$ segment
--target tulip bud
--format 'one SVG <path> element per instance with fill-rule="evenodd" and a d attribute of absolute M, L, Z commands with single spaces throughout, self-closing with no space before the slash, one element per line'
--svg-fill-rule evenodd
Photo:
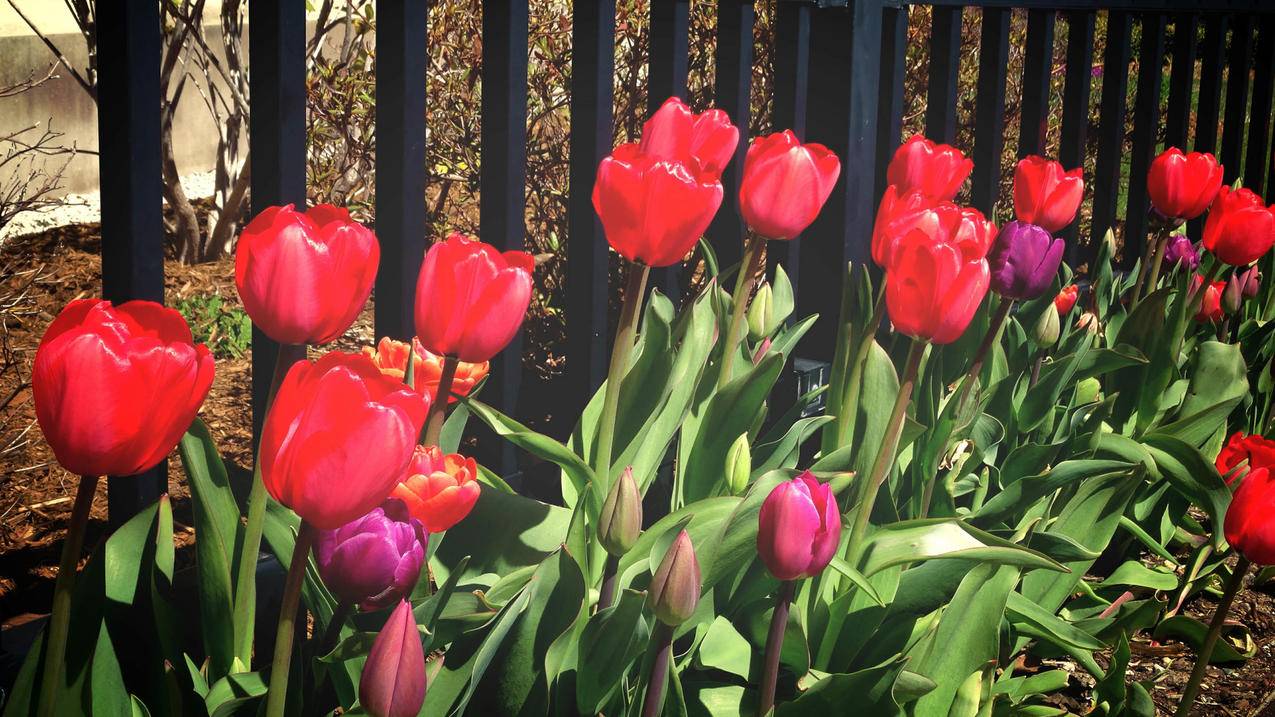
<path fill-rule="evenodd" d="M 747 434 L 743 433 L 737 438 L 728 451 L 725 466 L 726 483 L 732 495 L 741 495 L 747 486 L 751 475 L 751 457 Z"/>
<path fill-rule="evenodd" d="M 1162 263 L 1164 269 L 1169 270 L 1175 267 L 1181 267 L 1187 271 L 1195 271 L 1198 267 L 1200 262 L 1199 251 L 1195 244 L 1184 234 L 1176 233 L 1171 235 L 1167 243 Z"/>
<path fill-rule="evenodd" d="M 1242 284 L 1243 280 L 1239 273 L 1233 273 L 1227 282 L 1222 298 L 1222 304 L 1226 313 L 1231 314 L 1237 313 L 1240 309 L 1242 305 L 1244 297 L 1242 291 Z"/>
<path fill-rule="evenodd" d="M 1095 402 L 1101 398 L 1101 383 L 1097 378 L 1089 377 L 1077 382 L 1075 392 L 1075 401 L 1077 405 L 1081 405 Z"/>
<path fill-rule="evenodd" d="M 758 345 L 753 355 L 752 362 L 754 366 L 758 365 L 767 354 L 769 351 L 772 345 L 771 339 L 765 337 Z"/>
<path fill-rule="evenodd" d="M 359 685 L 359 700 L 364 710 L 375 717 L 413 717 L 417 715 L 425 699 L 426 685 L 424 652 L 410 603 L 403 599 L 397 606 L 375 639 L 362 672 Z"/>
<path fill-rule="evenodd" d="M 411 592 L 417 581 L 425 556 L 428 537 L 419 521 L 411 517 L 402 501 L 390 498 L 381 506 L 337 529 L 320 531 L 314 547 L 316 563 L 325 585 L 343 602 L 360 605 L 365 611 L 387 607 Z"/>
<path fill-rule="evenodd" d="M 769 335 L 774 328 L 773 292 L 770 283 L 764 281 L 754 296 L 747 313 L 747 320 L 749 331 L 749 338 L 753 341 L 758 341 Z"/>
<path fill-rule="evenodd" d="M 1260 288 L 1261 273 L 1255 266 L 1241 273 L 1239 280 L 1241 293 L 1244 299 L 1255 298 Z"/>
<path fill-rule="evenodd" d="M 1083 312 L 1078 318 L 1075 324 L 1076 328 L 1085 330 L 1093 335 L 1097 335 L 1101 331 L 1101 326 L 1096 315 L 1092 312 Z"/>
<path fill-rule="evenodd" d="M 635 481 L 631 467 L 626 467 L 620 477 L 613 483 L 603 505 L 599 518 L 598 536 L 600 542 L 610 555 L 617 557 L 622 556 L 630 550 L 640 536 L 642 521 L 642 499 Z"/>
<path fill-rule="evenodd" d="M 697 607 L 701 592 L 701 573 L 691 540 L 686 531 L 682 529 L 672 543 L 652 577 L 648 590 L 648 601 L 656 617 L 666 625 L 677 626 L 689 619 Z"/>
<path fill-rule="evenodd" d="M 1032 340 L 1041 348 L 1052 346 L 1057 342 L 1061 330 L 1059 312 L 1051 302 L 1043 311 L 1033 330 Z"/>

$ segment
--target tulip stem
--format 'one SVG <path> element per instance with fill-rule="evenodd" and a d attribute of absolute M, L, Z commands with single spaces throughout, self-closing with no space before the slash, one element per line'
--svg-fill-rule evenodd
<path fill-rule="evenodd" d="M 674 628 L 658 620 L 651 638 L 651 645 L 655 652 L 641 713 L 642 717 L 657 717 L 661 712 L 665 695 L 672 648 Z"/>
<path fill-rule="evenodd" d="M 341 629 L 349 616 L 353 611 L 354 605 L 351 601 L 342 600 L 337 604 L 320 641 L 316 657 L 323 657 L 334 648 L 339 637 Z"/>
<path fill-rule="evenodd" d="M 732 312 L 722 355 L 722 361 L 717 383 L 717 390 L 721 390 L 730 380 L 732 367 L 743 332 L 747 306 L 753 288 L 754 278 L 759 269 L 763 254 L 762 250 L 766 240 L 762 236 L 754 235 L 747 241 L 737 277 L 732 298 Z"/>
<path fill-rule="evenodd" d="M 438 446 L 445 419 L 446 411 L 450 398 L 450 391 L 458 368 L 459 358 L 445 355 L 437 391 L 430 407 L 424 434 L 423 444 L 427 446 Z"/>
<path fill-rule="evenodd" d="M 856 352 L 851 358 L 847 377 L 842 390 L 844 391 L 836 421 L 837 448 L 849 445 L 853 439 L 857 416 L 857 405 L 861 391 L 863 371 L 877 331 L 885 313 L 884 282 L 877 293 L 871 318 L 864 329 L 863 334 L 855 344 Z"/>
<path fill-rule="evenodd" d="M 597 608 L 599 612 L 608 608 L 613 604 L 616 590 L 617 575 L 618 569 L 618 558 L 608 553 L 604 566 L 603 579 L 601 586 Z"/>
<path fill-rule="evenodd" d="M 1132 297 L 1131 308 L 1136 306 L 1143 297 L 1144 290 L 1148 293 L 1154 292 L 1160 275 L 1163 258 L 1166 251 L 1170 232 L 1165 229 L 1156 234 L 1154 241 L 1154 249 L 1148 262 L 1139 273 L 1139 277 L 1134 289 Z"/>
<path fill-rule="evenodd" d="M 615 428 L 621 387 L 633 348 L 637 327 L 637 319 L 643 300 L 650 267 L 643 264 L 631 263 L 628 270 L 621 313 L 611 356 L 597 438 L 597 449 L 594 459 L 594 472 L 603 492 L 610 487 L 610 472 Z"/>
<path fill-rule="evenodd" d="M 39 712 L 40 717 L 51 717 L 56 714 L 56 702 L 62 683 L 72 599 L 77 567 L 84 540 L 85 530 L 99 478 L 95 475 L 85 475 L 80 478 L 70 520 L 62 549 L 61 557 L 53 594 L 52 611 L 47 632 Z"/>
<path fill-rule="evenodd" d="M 267 501 L 267 494 L 260 471 L 261 462 L 258 455 L 248 498 L 247 513 L 241 548 L 238 553 L 238 560 L 233 608 L 234 642 L 234 653 L 246 670 L 250 669 L 254 637 L 254 623 L 256 574 Z M 267 414 L 286 373 L 296 361 L 306 359 L 306 349 L 305 345 L 281 344 L 276 359 L 271 387 L 266 406 Z"/>
<path fill-rule="evenodd" d="M 1174 717 L 1185 717 L 1189 712 L 1198 694 L 1201 683 L 1206 673 L 1210 659 L 1233 601 L 1242 586 L 1243 578 L 1250 565 L 1250 561 L 1240 555 L 1230 577 L 1225 584 L 1223 594 L 1210 624 L 1196 661 L 1194 668 L 1184 689 Z"/>
<path fill-rule="evenodd" d="M 281 717 L 285 713 L 296 616 L 298 611 L 301 590 L 307 568 L 308 558 L 317 534 L 311 525 L 302 519 L 296 539 L 281 601 L 266 707 L 266 717 Z"/>
<path fill-rule="evenodd" d="M 790 605 L 795 592 L 796 582 L 790 580 L 781 582 L 777 595 L 766 643 L 758 715 L 767 715 L 774 706 L 779 663 L 789 614 Z"/>

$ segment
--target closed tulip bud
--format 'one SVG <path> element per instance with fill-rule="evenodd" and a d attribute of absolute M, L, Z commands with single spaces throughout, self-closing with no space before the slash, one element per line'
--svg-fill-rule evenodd
<path fill-rule="evenodd" d="M 950 145 L 938 144 L 917 134 L 904 142 L 896 151 L 887 167 L 887 183 L 897 187 L 901 195 L 915 191 L 935 200 L 950 200 L 954 198 L 973 169 L 973 162 L 964 156 L 960 150 Z"/>
<path fill-rule="evenodd" d="M 1094 402 L 1101 398 L 1101 383 L 1097 378 L 1089 377 L 1078 382 L 1076 386 L 1075 399 L 1077 406 Z"/>
<path fill-rule="evenodd" d="M 443 369 L 443 357 L 433 353 L 423 347 L 417 339 L 413 338 L 412 345 L 386 337 L 381 339 L 376 347 L 365 346 L 362 350 L 383 373 L 400 381 L 405 380 L 407 359 L 411 354 L 413 366 L 413 386 L 419 392 L 432 398 L 436 396 Z M 489 372 L 491 362 L 469 363 L 461 361 L 457 365 L 450 391 L 449 403 L 457 403 L 459 397 L 468 396 Z"/>
<path fill-rule="evenodd" d="M 400 482 L 393 489 L 391 495 L 403 501 L 412 515 L 422 523 L 428 532 L 437 533 L 448 530 L 467 516 L 477 501 L 481 493 L 477 479 L 477 465 L 475 460 L 458 454 L 444 454 L 439 447 L 418 445 L 413 450 L 411 458 Z"/>
<path fill-rule="evenodd" d="M 1262 565 L 1275 564 L 1275 521 L 1270 520 L 1275 511 L 1275 477 L 1271 472 L 1273 455 L 1269 446 L 1250 440 L 1247 453 L 1248 467 L 1232 497 L 1224 522 L 1224 532 L 1227 542 L 1243 556 L 1253 562 Z M 1239 463 L 1240 457 L 1232 457 L 1235 463 Z M 1231 481 L 1236 479 L 1232 474 Z"/>
<path fill-rule="evenodd" d="M 301 213 L 291 205 L 266 208 L 245 227 L 237 243 L 235 261 L 235 283 L 246 312 L 265 334 L 278 342 L 294 344 L 326 344 L 341 336 L 355 320 L 369 298 L 378 268 L 379 244 L 371 231 L 351 219 L 347 210 L 323 203 Z"/>
<path fill-rule="evenodd" d="M 1101 325 L 1096 314 L 1087 311 L 1081 313 L 1077 320 L 1075 325 L 1077 329 L 1085 330 L 1092 335 L 1098 335 L 1101 330 Z"/>
<path fill-rule="evenodd" d="M 767 239 L 786 240 L 794 238 L 811 224 L 829 197 L 840 172 L 840 162 L 837 156 L 823 145 L 812 143 L 802 144 L 790 129 L 753 140 L 747 152 L 739 192 L 739 210 L 743 219 L 754 232 Z"/>
<path fill-rule="evenodd" d="M 758 552 L 767 569 L 778 579 L 785 580 L 813 577 L 823 571 L 838 548 L 841 530 L 841 517 L 838 505 L 829 485 L 820 482 L 807 470 L 800 475 L 775 487 L 764 501 L 759 513 Z"/>
<path fill-rule="evenodd" d="M 1232 274 L 1226 283 L 1222 298 L 1222 306 L 1225 312 L 1229 314 L 1237 313 L 1241 309 L 1244 297 L 1242 291 L 1242 280 L 1238 272 Z"/>
<path fill-rule="evenodd" d="M 1054 238 L 1042 227 L 1021 221 L 1015 221 L 1007 224 L 1001 229 L 988 255 L 991 289 L 1004 297 L 1019 300 L 1034 299 L 1048 290 L 1058 272 L 1065 246 L 1063 240 Z"/>
<path fill-rule="evenodd" d="M 619 478 L 613 483 L 604 503 L 599 518 L 598 534 L 600 543 L 614 557 L 621 557 L 629 551 L 640 537 L 643 517 L 642 498 L 630 467 L 626 467 Z"/>
<path fill-rule="evenodd" d="M 390 499 L 367 514 L 335 530 L 320 531 L 314 547 L 316 562 L 324 583 L 342 602 L 359 605 L 363 610 L 375 610 L 387 607 L 410 593 L 417 581 L 424 560 L 428 537 L 419 521 L 410 516 L 401 500 Z"/>
<path fill-rule="evenodd" d="M 1177 147 L 1171 147 L 1154 159 L 1148 171 L 1147 186 L 1149 198 L 1155 211 L 1171 221 L 1179 222 L 1197 217 L 1207 209 L 1218 193 L 1222 182 L 1223 169 L 1212 154 L 1193 152 L 1184 155 Z"/>
<path fill-rule="evenodd" d="M 263 483 L 270 495 L 317 528 L 331 531 L 365 514 L 384 501 L 408 465 L 430 404 L 429 399 L 381 372 L 365 355 L 330 352 L 316 362 L 298 361 L 287 371 L 265 420 L 259 457 Z"/>
<path fill-rule="evenodd" d="M 421 639 L 410 604 L 404 600 L 399 603 L 375 639 L 365 662 L 359 684 L 359 701 L 363 710 L 374 717 L 415 717 L 423 705 L 426 693 L 425 659 Z"/>
<path fill-rule="evenodd" d="M 669 626 L 676 626 L 686 621 L 694 612 L 701 596 L 701 573 L 691 540 L 687 532 L 682 529 L 672 543 L 652 577 L 648 590 L 648 601 L 657 619 Z"/>
<path fill-rule="evenodd" d="M 1221 261 L 1234 266 L 1246 266 L 1262 256 L 1275 244 L 1275 211 L 1267 207 L 1260 197 L 1249 189 L 1244 188 L 1233 191 L 1228 187 L 1222 187 L 1209 210 L 1202 238 L 1203 245 Z"/>
<path fill-rule="evenodd" d="M 753 365 L 755 366 L 759 364 L 769 351 L 772 345 L 771 339 L 767 337 L 761 340 L 754 353 L 752 360 Z"/>
<path fill-rule="evenodd" d="M 728 450 L 725 475 L 728 488 L 733 495 L 739 495 L 743 493 L 749 482 L 752 470 L 750 448 L 748 440 L 748 436 L 745 432 L 737 438 Z"/>
<path fill-rule="evenodd" d="M 129 476 L 151 468 L 171 452 L 191 424 L 214 379 L 214 359 L 205 345 L 194 343 L 190 329 L 179 312 L 148 301 L 128 301 L 114 307 L 108 300 L 83 299 L 70 302 L 47 328 L 36 351 L 31 379 L 37 421 L 58 462 L 70 472 L 88 476 Z"/>
<path fill-rule="evenodd" d="M 1170 270 L 1175 267 L 1180 267 L 1187 271 L 1194 271 L 1198 268 L 1200 261 L 1199 251 L 1195 244 L 1184 234 L 1178 233 L 1170 236 L 1165 251 L 1163 259 L 1163 266 L 1165 270 Z"/>
<path fill-rule="evenodd" d="M 1260 287 L 1261 273 L 1255 266 L 1242 273 L 1240 278 L 1241 294 L 1246 299 L 1250 299 L 1256 297 Z"/>
<path fill-rule="evenodd" d="M 1077 302 L 1078 298 L 1078 288 L 1075 284 L 1071 284 L 1062 288 L 1053 301 L 1054 305 L 1060 316 L 1065 316 L 1070 312 Z"/>
<path fill-rule="evenodd" d="M 755 294 L 747 312 L 747 320 L 749 332 L 749 338 L 754 341 L 758 341 L 770 334 L 774 328 L 773 292 L 769 282 L 763 282 Z"/>
<path fill-rule="evenodd" d="M 456 358 L 463 362 L 480 363 L 488 361 L 508 344 L 521 326 L 531 298 L 534 261 L 530 254 L 515 250 L 500 252 L 490 245 L 458 234 L 453 234 L 444 241 L 433 244 L 427 251 L 419 273 L 415 297 L 415 324 L 420 344 L 433 353 Z"/>
<path fill-rule="evenodd" d="M 1037 346 L 1043 348 L 1053 346 L 1057 341 L 1060 335 L 1061 321 L 1056 307 L 1052 303 L 1047 306 L 1034 326 L 1032 337 Z"/>
<path fill-rule="evenodd" d="M 1032 155 L 1021 160 L 1016 167 L 1014 178 L 1014 206 L 1018 221 L 1038 225 L 1048 232 L 1057 232 L 1072 222 L 1083 197 L 1084 184 L 1082 168 L 1078 167 L 1070 171 L 1065 171 L 1060 163 Z"/>

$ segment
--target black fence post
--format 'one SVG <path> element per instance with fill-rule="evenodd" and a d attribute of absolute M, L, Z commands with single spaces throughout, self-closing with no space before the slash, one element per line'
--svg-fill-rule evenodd
<path fill-rule="evenodd" d="M 488 0 L 482 4 L 482 34 L 483 72 L 480 192 L 480 225 L 483 239 L 501 250 L 521 250 L 525 248 L 527 80 L 528 56 L 528 4 L 522 0 Z M 522 330 L 493 362 L 488 386 L 483 395 L 494 406 L 507 413 L 515 414 L 522 369 L 521 355 Z M 486 462 L 489 468 L 501 475 L 511 475 L 517 467 L 513 445 L 502 440 Z"/>
<path fill-rule="evenodd" d="M 1131 56 L 1131 19 L 1126 11 L 1111 11 L 1108 15 L 1106 49 L 1104 54 L 1102 91 L 1100 103 L 1099 140 L 1095 172 L 1092 184 L 1093 208 L 1091 233 L 1090 258 L 1095 254 L 1107 230 L 1114 229 L 1121 174 L 1129 65 Z M 1126 253 L 1132 249 L 1126 244 Z"/>
<path fill-rule="evenodd" d="M 1146 178 L 1156 148 L 1163 73 L 1164 43 L 1166 17 L 1159 13 L 1148 13 L 1141 16 L 1141 35 L 1139 53 L 1139 69 L 1133 119 L 1133 136 L 1129 183 L 1125 217 L 1125 250 L 1121 266 L 1126 269 L 1132 268 L 1136 255 L 1132 248 L 1140 246 L 1147 240 L 1148 213 L 1149 207 Z"/>
<path fill-rule="evenodd" d="M 650 0 L 650 46 L 648 62 L 648 112 L 653 113 L 672 95 L 688 101 L 687 88 L 689 45 L 689 0 Z M 652 288 L 659 288 L 676 303 L 682 292 L 682 264 L 675 265 L 654 270 L 650 282 Z M 607 59 L 608 67 L 613 66 L 613 59 Z M 614 29 L 612 20 L 612 46 Z M 746 128 L 741 135 L 747 136 Z"/>
<path fill-rule="evenodd" d="M 1031 9 L 1028 14 L 1028 19 L 1023 76 L 1023 90 L 1018 152 L 1019 157 L 1042 154 L 1046 143 L 1049 115 L 1050 90 L 1052 75 L 1056 12 L 1052 10 Z"/>
<path fill-rule="evenodd" d="M 1219 13 L 1205 15 L 1205 30 L 1201 53 L 1201 69 L 1198 92 L 1195 133 L 1192 149 L 1199 152 L 1218 153 L 1218 125 L 1228 24 L 1226 15 Z M 1198 242 L 1202 233 L 1204 218 L 1198 218 L 1188 223 L 1189 236 Z"/>
<path fill-rule="evenodd" d="M 99 164 L 101 195 L 102 297 L 116 304 L 136 299 L 164 302 L 162 195 L 160 145 L 160 28 L 157 4 L 149 0 L 124 0 L 102 4 L 98 9 L 98 60 Z M 138 476 L 108 478 L 108 515 L 111 525 L 120 525 L 167 490 L 167 460 Z"/>
<path fill-rule="evenodd" d="M 934 6 L 932 10 L 932 32 L 930 42 L 930 58 L 925 125 L 927 137 L 936 142 L 949 143 L 955 142 L 957 117 L 956 108 L 963 8 L 958 6 Z"/>
<path fill-rule="evenodd" d="M 607 368 L 608 272 L 609 249 L 591 200 L 597 165 L 611 150 L 613 130 L 613 74 L 615 31 L 615 0 L 577 0 L 573 4 L 569 198 L 566 303 L 569 396 L 575 401 L 563 414 L 558 433 L 563 436 L 572 429 L 569 417 L 576 416 L 604 379 Z"/>
<path fill-rule="evenodd" d="M 375 60 L 376 104 L 376 229 L 381 251 L 375 290 L 375 334 L 405 340 L 414 335 L 414 299 L 415 285 L 426 244 L 425 209 L 425 119 L 427 12 L 427 0 L 377 0 L 377 51 Z"/>
<path fill-rule="evenodd" d="M 971 194 L 972 204 L 990 219 L 995 219 L 995 212 L 1000 190 L 1002 152 L 1005 132 L 1004 112 L 1006 93 L 1008 50 L 1011 10 L 1007 8 L 982 8 L 982 21 L 979 54 L 978 84 L 976 92 L 976 121 L 973 154 L 974 168 L 972 174 Z"/>
<path fill-rule="evenodd" d="M 1189 13 L 1180 13 L 1174 19 L 1174 35 L 1168 104 L 1166 112 L 1166 128 L 1165 139 L 1167 147 L 1177 147 L 1185 151 L 1188 147 L 1187 143 L 1190 119 L 1195 67 L 1197 56 L 1197 17 Z"/>
<path fill-rule="evenodd" d="M 874 196 L 881 196 L 887 185 L 886 175 L 889 162 L 902 139 L 902 122 L 908 40 L 909 10 L 907 5 L 899 7 L 883 7 L 882 12 L 882 38 L 881 67 L 879 77 L 879 102 L 877 124 L 877 164 Z"/>
<path fill-rule="evenodd" d="M 749 136 L 751 72 L 753 53 L 753 31 L 755 16 L 753 0 L 717 0 L 717 44 L 715 89 L 716 93 L 715 106 L 727 112 L 740 133 L 740 141 L 734 159 L 723 172 L 722 181 L 725 192 L 723 202 L 708 231 L 720 267 L 727 268 L 741 259 L 745 228 L 738 211 L 738 193 Z"/>
<path fill-rule="evenodd" d="M 1235 16 L 1231 35 L 1221 149 L 1219 160 L 1224 165 L 1223 182 L 1229 184 L 1241 175 L 1242 152 L 1248 124 L 1246 117 L 1248 106 L 1249 75 L 1253 57 L 1253 15 L 1241 14 Z"/>
<path fill-rule="evenodd" d="M 1275 16 L 1265 15 L 1258 19 L 1258 31 L 1254 59 L 1254 76 L 1250 117 L 1250 126 L 1244 175 L 1244 185 L 1260 195 L 1267 190 L 1267 165 L 1270 154 L 1269 134 L 1271 126 L 1272 98 L 1272 83 L 1275 76 Z"/>
<path fill-rule="evenodd" d="M 250 100 L 251 207 L 254 215 L 269 206 L 291 204 L 303 209 L 306 204 L 306 52 L 305 3 L 283 2 L 257 2 L 249 4 Z M 279 346 L 254 326 L 252 340 L 252 395 L 254 442 L 260 433 Z"/>
<path fill-rule="evenodd" d="M 804 139 L 806 132 L 806 116 L 808 95 L 810 42 L 810 15 L 812 4 L 803 0 L 779 0 L 776 5 L 774 55 L 774 97 L 772 125 L 775 132 L 790 128 L 797 137 Z M 781 265 L 796 289 L 800 278 L 800 258 L 801 242 L 797 237 L 789 241 L 770 242 L 767 249 L 768 275 L 773 280 L 776 267 Z"/>
<path fill-rule="evenodd" d="M 1090 100 L 1091 96 L 1095 15 L 1093 11 L 1075 10 L 1067 13 L 1068 34 L 1063 95 L 1063 110 L 1059 158 L 1065 169 L 1084 168 L 1085 151 L 1088 132 Z M 1082 254 L 1079 241 L 1080 231 L 1080 216 L 1064 229 L 1060 235 L 1066 243 L 1066 261 L 1073 267 L 1079 266 Z M 1093 173 L 1087 173 L 1087 186 L 1091 186 Z"/>

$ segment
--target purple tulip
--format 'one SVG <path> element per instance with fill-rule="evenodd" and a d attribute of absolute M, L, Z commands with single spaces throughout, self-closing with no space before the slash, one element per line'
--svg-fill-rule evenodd
<path fill-rule="evenodd" d="M 1029 223 L 1014 221 L 1008 223 L 1000 230 L 987 257 L 991 274 L 990 287 L 1003 297 L 1020 300 L 1036 298 L 1049 289 L 1058 271 L 1063 256 L 1064 242 L 1060 239 L 1054 239 L 1045 229 Z"/>
<path fill-rule="evenodd" d="M 1163 269 L 1170 270 L 1178 266 L 1188 272 L 1194 272 L 1198 267 L 1200 262 L 1199 251 L 1185 234 L 1172 234 L 1168 240 L 1163 258 Z"/>
<path fill-rule="evenodd" d="M 825 568 L 838 548 L 841 529 L 840 514 L 837 503 L 828 484 L 821 483 L 807 470 L 800 475 L 775 487 L 762 504 L 759 515 L 758 551 L 768 570 L 781 581 L 816 576 Z"/>
<path fill-rule="evenodd" d="M 391 499 L 362 517 L 334 530 L 320 532 L 315 545 L 315 554 L 320 574 L 328 588 L 343 602 L 356 603 L 365 611 L 387 607 L 411 592 L 417 581 L 424 560 L 428 537 L 419 521 L 410 516 L 404 504 L 396 499 Z"/>
<path fill-rule="evenodd" d="M 398 604 L 374 641 L 363 669 L 359 685 L 359 701 L 364 710 L 375 717 L 415 717 L 423 704 L 426 692 L 426 680 L 424 652 L 410 603 L 403 599 Z"/>

